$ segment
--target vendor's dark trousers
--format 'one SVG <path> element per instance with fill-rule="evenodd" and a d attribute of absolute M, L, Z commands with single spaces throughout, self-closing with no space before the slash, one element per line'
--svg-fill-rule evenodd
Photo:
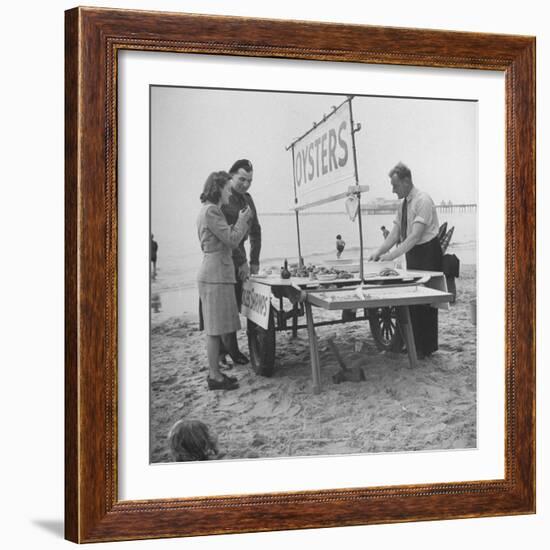
<path fill-rule="evenodd" d="M 438 349 L 438 310 L 428 305 L 410 306 L 411 320 L 417 353 L 420 355 L 429 355 Z M 407 264 L 407 269 L 414 270 L 442 271 L 442 253 L 440 244 L 438 238 L 436 237 L 428 242 L 414 247 L 406 254 Z"/>

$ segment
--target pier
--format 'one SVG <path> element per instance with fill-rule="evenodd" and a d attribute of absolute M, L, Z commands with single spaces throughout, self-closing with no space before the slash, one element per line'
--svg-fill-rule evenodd
<path fill-rule="evenodd" d="M 475 212 L 477 208 L 477 204 L 473 203 L 465 203 L 461 204 L 456 204 L 434 205 L 439 213 L 456 213 Z M 400 206 L 399 204 L 383 205 L 365 205 L 361 207 L 362 212 L 371 215 L 395 214 Z M 334 215 L 338 216 L 344 213 L 341 211 L 327 211 L 325 212 L 300 212 L 300 216 Z M 261 212 L 259 216 L 295 216 L 293 209 L 291 212 Z"/>
<path fill-rule="evenodd" d="M 455 204 L 435 205 L 436 211 L 443 213 L 454 213 L 475 212 L 477 208 L 477 204 L 473 203 L 465 203 L 461 204 Z M 373 206 L 366 204 L 368 205 L 362 206 L 362 211 L 370 215 L 394 214 L 400 206 L 398 205 L 385 205 L 383 206 L 379 205 Z"/>
<path fill-rule="evenodd" d="M 477 204 L 473 203 L 468 203 L 464 204 L 454 204 L 440 205 L 436 205 L 436 209 L 440 212 L 448 213 L 461 212 L 475 212 L 477 209 Z"/>

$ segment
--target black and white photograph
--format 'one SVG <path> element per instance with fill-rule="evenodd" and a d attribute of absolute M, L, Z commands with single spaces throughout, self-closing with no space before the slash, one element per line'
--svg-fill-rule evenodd
<path fill-rule="evenodd" d="M 121 0 L 48 3 L 33 1 L 7 4 L 5 11 L 5 72 L 18 78 L 4 87 L 4 232 L 5 238 L 3 364 L 5 548 L 62 549 L 73 543 L 140 545 L 156 550 L 183 544 L 187 550 L 232 550 L 374 546 L 461 550 L 488 540 L 502 550 L 545 549 L 550 518 L 549 435 L 549 319 L 549 200 L 544 174 L 550 174 L 547 96 L 550 88 L 550 43 L 543 3 L 526 0 L 520 8 L 499 2 L 355 2 Z M 24 21 L 26 41 L 17 30 Z"/>
<path fill-rule="evenodd" d="M 152 463 L 468 449 L 476 448 L 476 285 L 478 164 L 477 101 L 430 98 L 341 95 L 152 85 L 150 89 L 150 163 L 151 169 L 150 258 L 151 338 L 150 361 L 150 459 Z"/>

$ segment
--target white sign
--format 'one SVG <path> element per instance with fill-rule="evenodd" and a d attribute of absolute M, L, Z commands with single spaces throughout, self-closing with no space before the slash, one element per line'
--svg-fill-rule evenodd
<path fill-rule="evenodd" d="M 267 330 L 269 323 L 269 316 L 271 301 L 271 290 L 270 286 L 248 280 L 243 283 L 241 313 L 246 317 L 258 325 Z"/>
<path fill-rule="evenodd" d="M 348 187 L 356 183 L 355 178 L 350 110 L 350 102 L 346 101 L 297 142 L 293 146 L 293 153 L 295 193 L 297 201 L 294 207 L 301 207 L 328 202 L 332 196 L 340 194 L 347 191 Z"/>

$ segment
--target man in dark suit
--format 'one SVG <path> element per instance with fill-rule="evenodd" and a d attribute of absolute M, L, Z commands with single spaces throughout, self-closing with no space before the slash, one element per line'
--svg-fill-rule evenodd
<path fill-rule="evenodd" d="M 242 301 L 242 284 L 251 275 L 259 272 L 259 259 L 261 247 L 261 230 L 254 201 L 248 191 L 252 183 L 253 175 L 252 163 L 247 159 L 240 159 L 235 162 L 230 169 L 232 192 L 228 205 L 223 205 L 222 210 L 229 225 L 233 225 L 237 221 L 240 210 L 249 206 L 252 213 L 248 223 L 249 229 L 237 248 L 233 252 L 233 259 L 237 282 L 235 286 L 235 291 L 239 309 Z M 242 364 L 248 363 L 248 358 L 239 351 L 235 332 L 231 337 L 231 348 L 228 352 L 235 363 Z M 248 239 L 250 244 L 250 261 L 248 261 L 244 242 Z"/>

